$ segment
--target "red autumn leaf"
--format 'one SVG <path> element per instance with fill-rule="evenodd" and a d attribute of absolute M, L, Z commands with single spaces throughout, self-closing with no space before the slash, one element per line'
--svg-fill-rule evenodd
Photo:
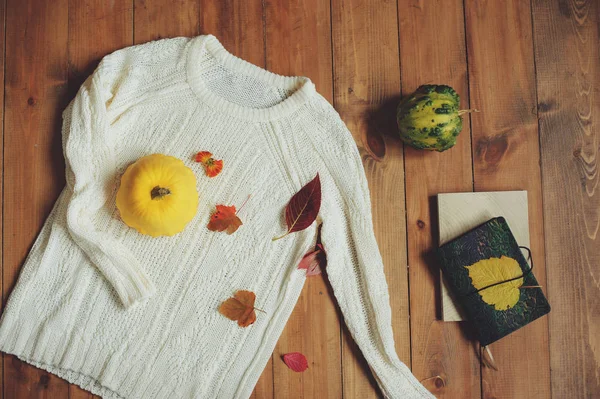
<path fill-rule="evenodd" d="M 211 217 L 207 226 L 208 230 L 220 232 L 225 231 L 230 235 L 234 233 L 243 223 L 239 218 L 236 213 L 236 207 L 234 206 L 216 205 L 216 210 Z"/>
<path fill-rule="evenodd" d="M 256 321 L 256 315 L 255 310 L 263 311 L 262 310 L 254 307 L 256 296 L 252 291 L 238 290 L 234 295 L 234 297 L 228 299 L 221 304 L 218 310 L 223 315 L 231 320 L 236 321 L 240 327 L 246 327 L 252 324 Z"/>
<path fill-rule="evenodd" d="M 306 269 L 307 271 L 306 276 L 309 276 L 321 274 L 321 271 L 318 258 L 321 252 L 320 250 L 313 250 L 304 255 L 304 256 L 298 265 L 298 269 Z"/>
<path fill-rule="evenodd" d="M 308 367 L 308 362 L 305 356 L 298 352 L 291 352 L 293 353 L 283 354 L 282 358 L 285 364 L 292 370 L 296 372 L 304 372 Z"/>
<path fill-rule="evenodd" d="M 306 275 L 307 277 L 315 275 L 321 274 L 322 270 L 326 264 L 326 254 L 322 244 L 318 244 L 318 249 L 309 252 L 305 254 L 298 266 L 299 269 L 307 269 Z"/>
<path fill-rule="evenodd" d="M 320 274 L 325 267 L 327 262 L 326 252 L 322 243 L 321 242 L 321 228 L 323 224 L 319 225 L 319 229 L 317 237 L 317 242 L 314 249 L 305 254 L 298 266 L 298 269 L 307 269 L 306 277 Z"/>
<path fill-rule="evenodd" d="M 291 233 L 303 230 L 310 226 L 315 220 L 320 209 L 321 203 L 321 186 L 318 172 L 316 177 L 308 183 L 297 193 L 292 197 L 286 207 L 285 216 L 288 231 L 282 236 L 273 238 L 273 241 L 282 238 Z"/>
<path fill-rule="evenodd" d="M 214 159 L 211 152 L 206 151 L 201 151 L 196 154 L 195 158 L 196 162 L 204 164 L 205 172 L 208 177 L 214 177 L 218 175 L 222 171 L 223 167 L 223 161 Z"/>

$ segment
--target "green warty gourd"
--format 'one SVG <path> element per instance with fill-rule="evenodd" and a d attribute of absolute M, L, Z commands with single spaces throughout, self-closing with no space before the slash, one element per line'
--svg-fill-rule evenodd
<path fill-rule="evenodd" d="M 445 85 L 422 85 L 412 94 L 403 99 L 397 107 L 397 119 L 400 137 L 405 143 L 415 148 L 443 152 L 456 144 L 456 140 L 462 129 L 463 122 L 461 115 L 470 112 L 479 112 L 475 110 L 459 110 L 460 97 L 452 87 Z"/>

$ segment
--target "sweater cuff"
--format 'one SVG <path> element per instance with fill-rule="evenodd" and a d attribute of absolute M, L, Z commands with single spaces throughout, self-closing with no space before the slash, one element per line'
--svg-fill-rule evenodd
<path fill-rule="evenodd" d="M 130 264 L 126 267 L 119 268 L 120 276 L 116 281 L 113 281 L 113 286 L 125 308 L 129 308 L 135 304 L 144 300 L 154 295 L 156 291 L 155 285 L 147 277 L 143 271 L 135 266 Z"/>

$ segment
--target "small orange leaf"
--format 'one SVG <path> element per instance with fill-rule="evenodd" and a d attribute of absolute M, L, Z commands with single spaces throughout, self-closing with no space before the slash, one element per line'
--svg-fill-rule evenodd
<path fill-rule="evenodd" d="M 202 152 L 198 152 L 195 157 L 196 162 L 205 164 L 204 163 L 211 159 L 213 154 L 207 151 L 200 151 Z"/>
<path fill-rule="evenodd" d="M 222 171 L 223 167 L 223 160 L 218 160 L 214 159 L 212 153 L 206 151 L 202 151 L 197 153 L 195 157 L 195 161 L 204 165 L 206 175 L 209 177 L 214 177 L 218 175 Z"/>
<path fill-rule="evenodd" d="M 218 175 L 222 170 L 223 168 L 223 161 L 221 160 L 217 160 L 211 159 L 209 162 L 205 163 L 205 170 L 208 177 L 214 177 Z"/>
<path fill-rule="evenodd" d="M 220 232 L 225 231 L 230 235 L 234 233 L 243 223 L 239 218 L 236 213 L 236 206 L 216 205 L 216 210 L 211 217 L 207 227 L 209 230 L 214 231 Z"/>
<path fill-rule="evenodd" d="M 231 320 L 236 321 L 240 327 L 246 327 L 252 324 L 256 321 L 256 315 L 255 310 L 261 310 L 254 307 L 256 296 L 253 292 L 244 290 L 237 290 L 233 297 L 228 299 L 221 304 L 218 310 L 223 315 Z"/>

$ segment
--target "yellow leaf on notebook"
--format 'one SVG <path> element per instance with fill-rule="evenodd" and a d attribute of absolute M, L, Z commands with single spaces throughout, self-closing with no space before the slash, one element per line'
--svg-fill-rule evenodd
<path fill-rule="evenodd" d="M 470 266 L 466 266 L 474 287 L 478 290 L 496 283 L 518 277 L 523 274 L 521 268 L 516 260 L 505 256 L 499 258 L 492 258 L 481 260 Z M 506 310 L 515 306 L 519 299 L 520 295 L 519 287 L 523 285 L 523 277 L 515 280 L 510 281 L 487 288 L 479 292 L 484 302 L 494 306 L 496 310 Z"/>

